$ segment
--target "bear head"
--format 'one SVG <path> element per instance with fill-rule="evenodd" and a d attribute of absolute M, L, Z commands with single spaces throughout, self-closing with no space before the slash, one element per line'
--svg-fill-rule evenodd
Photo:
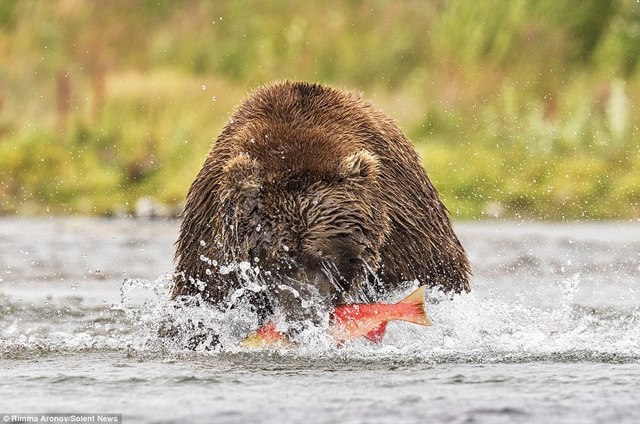
<path fill-rule="evenodd" d="M 385 205 L 380 203 L 379 159 L 365 148 L 337 158 L 322 168 L 305 166 L 304 158 L 298 158 L 285 166 L 274 167 L 272 157 L 268 166 L 250 153 L 242 152 L 229 159 L 222 168 L 220 196 L 223 217 L 220 239 L 225 241 L 227 258 L 251 263 L 260 270 L 256 276 L 263 285 L 270 304 L 279 307 L 288 320 L 310 319 L 317 321 L 334 305 L 351 301 L 365 301 L 370 280 L 379 267 L 379 252 L 385 238 L 388 227 Z"/>

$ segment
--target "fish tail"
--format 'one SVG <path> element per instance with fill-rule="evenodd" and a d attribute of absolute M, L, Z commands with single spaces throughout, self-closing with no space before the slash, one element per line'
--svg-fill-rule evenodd
<path fill-rule="evenodd" d="M 398 303 L 401 304 L 414 306 L 408 314 L 403 315 L 402 320 L 421 325 L 427 326 L 431 326 L 431 322 L 425 309 L 425 300 L 426 286 L 421 286 L 403 300 Z"/>
<path fill-rule="evenodd" d="M 281 346 L 286 347 L 292 344 L 291 343 L 286 335 L 276 330 L 276 327 L 274 323 L 270 321 L 246 337 L 240 344 L 241 347 L 249 348 L 270 347 L 274 347 Z"/>

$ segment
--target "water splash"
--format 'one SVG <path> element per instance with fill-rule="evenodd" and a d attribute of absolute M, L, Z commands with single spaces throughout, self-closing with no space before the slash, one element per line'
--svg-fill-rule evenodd
<path fill-rule="evenodd" d="M 427 328 L 405 323 L 390 323 L 383 342 L 377 345 L 361 339 L 340 346 L 327 335 L 326 328 L 307 324 L 297 336 L 298 348 L 276 350 L 275 354 L 312 358 L 350 358 L 364 360 L 390 360 L 410 362 L 473 362 L 580 361 L 627 362 L 640 360 L 640 307 L 605 305 L 601 307 L 585 306 L 575 303 L 574 297 L 581 284 L 581 275 L 576 274 L 560 281 L 558 299 L 547 299 L 546 305 L 534 301 L 534 293 L 524 291 L 513 301 L 481 290 L 452 297 L 436 291 L 429 292 L 427 309 L 434 326 Z M 138 354 L 177 355 L 193 352 L 206 355 L 245 354 L 255 351 L 239 346 L 239 342 L 258 325 L 257 315 L 244 296 L 233 296 L 233 304 L 220 309 L 196 298 L 179 302 L 168 300 L 172 274 L 164 274 L 154 281 L 127 278 L 119 287 L 120 301 L 115 303 L 88 304 L 82 297 L 55 299 L 38 304 L 4 298 L 0 306 L 4 313 L 0 317 L 0 350 L 6 356 L 22 357 L 57 352 L 110 351 L 125 351 Z M 280 329 L 286 330 L 286 322 L 275 316 Z"/>
<path fill-rule="evenodd" d="M 436 291 L 429 295 L 428 311 L 435 325 L 425 328 L 405 323 L 392 323 L 382 344 L 376 345 L 362 339 L 339 347 L 328 338 L 324 329 L 310 325 L 300 335 L 299 348 L 289 354 L 308 356 L 345 355 L 360 358 L 386 357 L 413 361 L 494 362 L 508 362 L 563 359 L 569 361 L 592 360 L 621 360 L 640 357 L 637 341 L 640 337 L 640 309 L 582 307 L 573 300 L 580 283 L 580 275 L 576 274 L 560 282 L 561 293 L 554 306 L 537 306 L 527 302 L 526 292 L 515 302 L 486 297 L 473 293 L 452 297 Z M 163 319 L 179 324 L 187 332 L 172 345 L 173 349 L 183 349 L 185 340 L 204 328 L 215 329 L 219 337 L 219 346 L 214 349 L 204 347 L 212 340 L 206 339 L 195 350 L 211 350 L 215 352 L 242 352 L 247 350 L 237 346 L 239 340 L 257 325 L 257 318 L 248 304 L 224 311 L 199 302 L 177 308 L 165 299 L 158 298 L 157 304 L 149 305 L 135 318 L 154 325 L 146 325 L 146 334 L 139 340 L 147 340 L 137 348 L 157 347 L 152 341 L 157 340 L 158 324 Z M 158 281 L 148 286 L 152 292 L 157 293 Z M 201 323 L 194 327 L 187 325 L 195 322 Z"/>

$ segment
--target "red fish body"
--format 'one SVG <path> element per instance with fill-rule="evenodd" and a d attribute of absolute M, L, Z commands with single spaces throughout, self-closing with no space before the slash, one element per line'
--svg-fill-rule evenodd
<path fill-rule="evenodd" d="M 351 304 L 339 306 L 333 311 L 330 329 L 334 338 L 340 342 L 363 336 L 376 343 L 381 341 L 386 331 L 386 326 L 389 321 L 400 320 L 426 326 L 432 325 L 424 309 L 425 286 L 421 286 L 405 299 L 395 304 L 384 304 L 380 303 L 368 304 Z"/>
<path fill-rule="evenodd" d="M 330 331 L 333 337 L 339 342 L 348 341 L 363 336 L 374 342 L 379 343 L 385 334 L 388 321 L 400 320 L 430 327 L 431 323 L 424 309 L 425 286 L 421 286 L 409 296 L 398 303 L 394 304 L 372 303 L 350 304 L 337 306 L 331 315 L 330 322 Z M 257 330 L 245 339 L 242 345 L 246 347 L 264 347 L 290 344 L 286 336 L 276 331 L 274 324 L 270 322 Z"/>

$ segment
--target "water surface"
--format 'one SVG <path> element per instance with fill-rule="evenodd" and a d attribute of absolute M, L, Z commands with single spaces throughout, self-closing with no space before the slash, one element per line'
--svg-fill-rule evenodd
<path fill-rule="evenodd" d="M 640 422 L 640 302 L 640 222 L 584 224 L 485 223 L 456 225 L 474 266 L 473 292 L 450 300 L 432 292 L 428 309 L 435 325 L 428 329 L 404 323 L 392 324 L 381 346 L 362 341 L 338 348 L 320 336 L 296 350 L 250 351 L 236 347 L 218 350 L 187 351 L 174 342 L 157 337 L 160 321 L 168 316 L 177 321 L 197 319 L 226 328 L 228 341 L 242 336 L 239 328 L 250 328 L 252 321 L 239 313 L 218 316 L 204 307 L 178 311 L 165 299 L 178 223 L 174 221 L 151 221 L 68 218 L 38 219 L 0 218 L 0 412 L 122 412 L 125 422 L 376 422 L 616 422 Z"/>

